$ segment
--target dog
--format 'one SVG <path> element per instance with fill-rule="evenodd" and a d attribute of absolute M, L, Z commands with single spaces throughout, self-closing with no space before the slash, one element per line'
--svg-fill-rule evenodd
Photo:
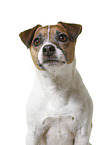
<path fill-rule="evenodd" d="M 31 94 L 28 100 L 27 107 L 27 113 L 28 131 L 26 141 L 26 145 L 90 145 L 89 140 L 92 127 L 92 123 L 93 105 L 92 100 L 85 86 L 84 85 L 79 73 L 76 68 L 75 50 L 75 46 L 77 38 L 82 31 L 82 26 L 78 24 L 70 23 L 59 22 L 55 25 L 50 25 L 42 27 L 41 25 L 37 25 L 31 29 L 25 31 L 20 33 L 19 35 L 24 44 L 29 48 L 33 61 L 35 65 L 36 72 L 36 76 L 33 89 Z"/>

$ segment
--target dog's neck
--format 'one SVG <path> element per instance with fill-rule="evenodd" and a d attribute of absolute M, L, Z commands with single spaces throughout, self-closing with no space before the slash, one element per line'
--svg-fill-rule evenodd
<path fill-rule="evenodd" d="M 66 64 L 63 66 L 57 69 L 51 69 L 48 71 L 43 71 L 39 72 L 41 71 L 38 72 L 38 76 L 42 86 L 45 88 L 51 88 L 49 87 L 53 88 L 52 87 L 57 89 L 57 88 L 61 89 L 59 88 L 63 88 L 63 90 L 67 90 L 69 89 L 73 82 L 75 77 L 74 77 L 76 73 L 76 68 L 75 66 L 76 62 L 74 58 L 74 61 L 70 64 Z"/>

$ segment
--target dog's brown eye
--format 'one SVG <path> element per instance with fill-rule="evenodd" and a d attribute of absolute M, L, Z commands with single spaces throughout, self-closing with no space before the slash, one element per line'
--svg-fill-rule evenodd
<path fill-rule="evenodd" d="M 34 45 L 37 46 L 41 44 L 41 39 L 37 38 L 34 40 Z"/>
<path fill-rule="evenodd" d="M 59 37 L 59 41 L 64 42 L 66 42 L 68 38 L 67 37 L 65 34 L 61 34 Z"/>

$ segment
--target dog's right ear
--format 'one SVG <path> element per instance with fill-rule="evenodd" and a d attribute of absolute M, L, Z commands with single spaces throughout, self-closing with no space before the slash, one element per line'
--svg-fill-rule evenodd
<path fill-rule="evenodd" d="M 19 35 L 22 41 L 27 47 L 28 48 L 30 48 L 32 40 L 36 30 L 38 29 L 36 28 L 43 27 L 41 25 L 37 25 L 31 29 L 29 29 L 20 33 Z"/>

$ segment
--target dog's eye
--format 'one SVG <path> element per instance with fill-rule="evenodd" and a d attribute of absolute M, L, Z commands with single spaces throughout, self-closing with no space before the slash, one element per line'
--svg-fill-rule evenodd
<path fill-rule="evenodd" d="M 59 41 L 64 42 L 66 42 L 68 38 L 67 37 L 65 34 L 61 34 L 59 37 Z"/>
<path fill-rule="evenodd" d="M 34 41 L 34 45 L 37 46 L 39 46 L 41 43 L 41 39 L 40 38 L 36 38 Z"/>

